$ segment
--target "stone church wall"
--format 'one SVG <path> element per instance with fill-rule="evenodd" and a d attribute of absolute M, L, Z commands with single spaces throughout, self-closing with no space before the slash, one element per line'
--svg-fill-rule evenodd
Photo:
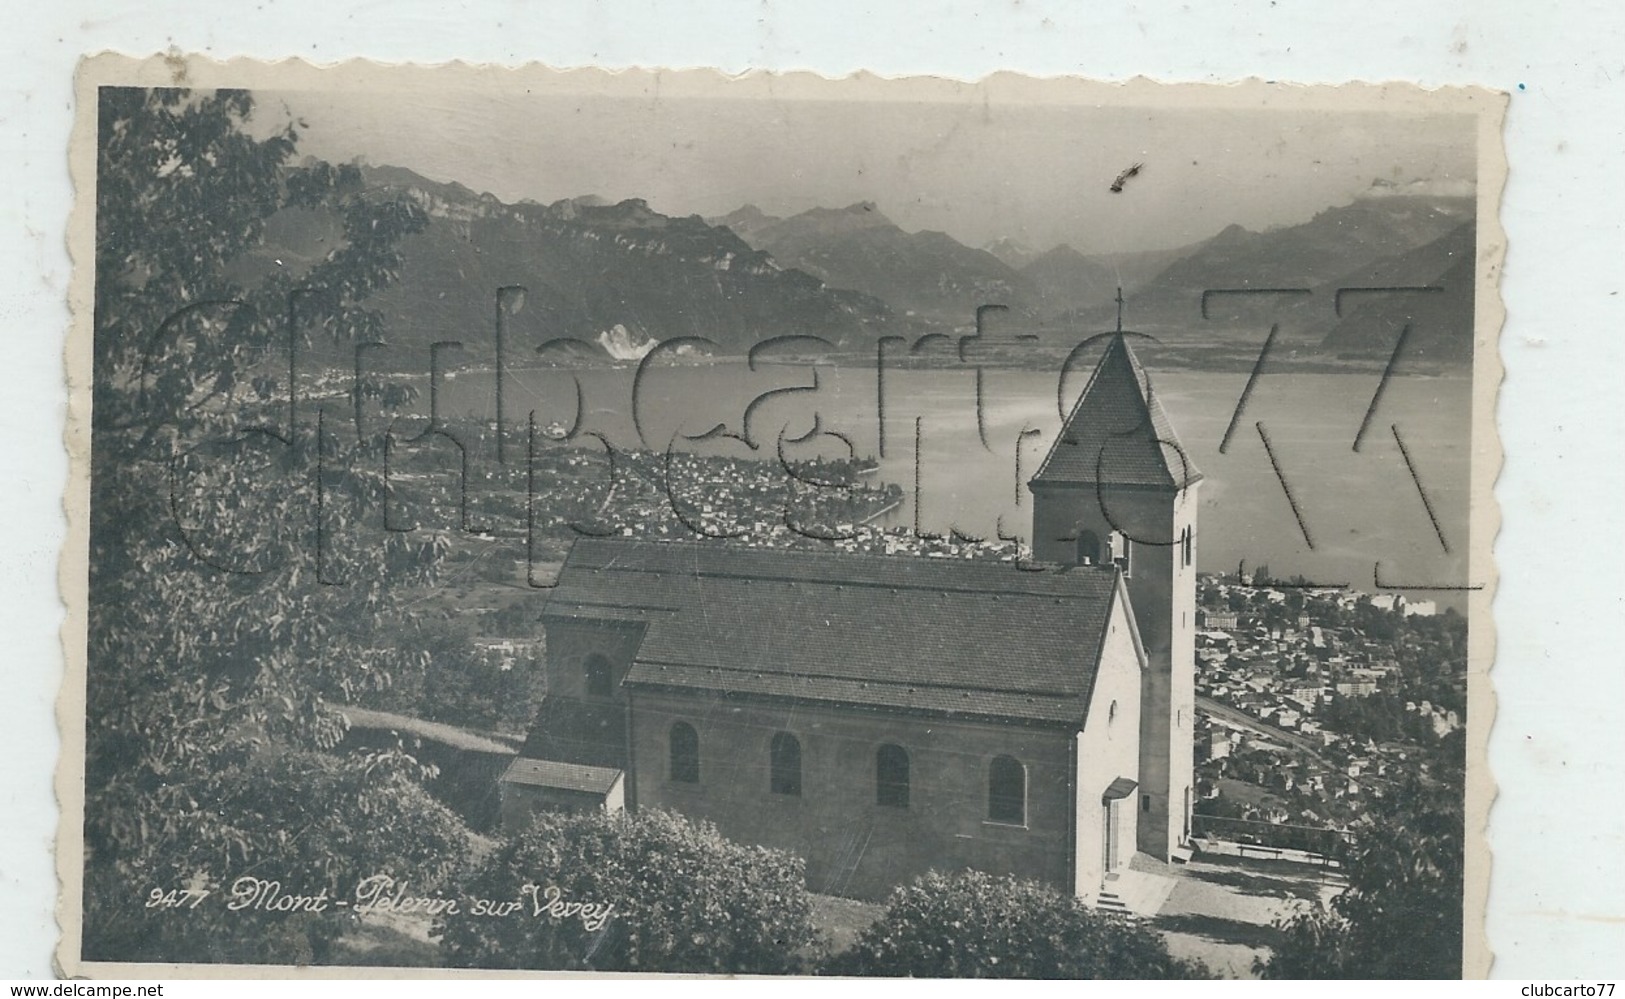
<path fill-rule="evenodd" d="M 954 721 L 805 704 L 789 705 L 694 694 L 633 691 L 632 801 L 637 808 L 664 807 L 714 823 L 730 840 L 792 850 L 806 859 L 811 890 L 874 900 L 930 869 L 949 871 L 968 867 L 1071 887 L 1071 769 L 1075 764 L 1075 732 L 990 723 Z M 988 822 L 988 774 L 991 761 L 1002 752 L 1014 756 L 1027 768 L 1026 826 Z M 908 808 L 877 804 L 876 752 L 886 742 L 904 747 L 910 760 Z M 778 731 L 793 733 L 801 744 L 801 795 L 774 794 L 770 789 L 770 742 Z M 668 732 L 676 721 L 689 722 L 700 734 L 700 781 L 693 784 L 670 781 Z"/>
<path fill-rule="evenodd" d="M 546 693 L 550 696 L 578 699 L 588 699 L 584 668 L 586 659 L 593 654 L 604 656 L 611 665 L 611 697 L 620 698 L 619 690 L 643 635 L 643 625 L 609 621 L 579 621 L 563 619 L 548 619 L 546 626 Z"/>

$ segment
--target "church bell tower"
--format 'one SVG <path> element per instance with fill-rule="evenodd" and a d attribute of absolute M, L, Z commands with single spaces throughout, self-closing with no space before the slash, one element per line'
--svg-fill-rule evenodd
<path fill-rule="evenodd" d="M 1116 564 L 1125 578 L 1133 613 L 1148 662 L 1142 678 L 1138 836 L 1138 850 L 1168 861 L 1182 854 L 1189 841 L 1193 791 L 1193 758 L 1197 494 L 1201 475 L 1182 448 L 1129 342 L 1120 323 L 1039 470 L 1028 483 L 1033 499 L 1033 552 L 1038 561 L 1066 564 Z"/>

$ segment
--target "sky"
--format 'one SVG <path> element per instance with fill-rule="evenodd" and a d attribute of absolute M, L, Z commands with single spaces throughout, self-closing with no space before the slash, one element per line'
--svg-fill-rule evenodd
<path fill-rule="evenodd" d="M 1007 237 L 1041 251 L 1064 241 L 1089 254 L 1178 247 L 1207 237 L 1234 222 L 1255 230 L 1305 221 L 1323 208 L 1347 203 L 1379 181 L 1402 184 L 1425 182 L 1469 189 L 1474 179 L 1474 124 L 1469 117 L 1285 110 L 1231 111 L 1068 104 L 794 100 L 496 93 L 470 88 L 409 95 L 347 92 L 259 92 L 256 128 L 270 128 L 293 117 L 306 124 L 299 150 L 336 163 L 355 159 L 410 168 L 433 180 L 456 181 L 509 202 L 595 195 L 614 201 L 641 197 L 663 214 L 718 216 L 749 203 L 775 216 L 869 200 L 905 230 L 941 230 L 974 247 Z M 1115 176 L 1136 162 L 1145 164 L 1119 195 L 1108 190 Z"/>

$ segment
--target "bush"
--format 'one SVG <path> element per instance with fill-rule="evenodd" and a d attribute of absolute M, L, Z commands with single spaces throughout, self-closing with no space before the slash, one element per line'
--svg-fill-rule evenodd
<path fill-rule="evenodd" d="M 1205 976 L 1205 969 L 1171 957 L 1160 935 L 1134 921 L 1092 910 L 1073 897 L 1041 883 L 966 871 L 951 876 L 933 872 L 892 893 L 885 914 L 848 949 L 826 962 L 821 970 L 826 974 L 907 977 L 1061 978 L 1184 978 Z"/>
<path fill-rule="evenodd" d="M 139 814 L 127 824 L 146 829 L 145 848 L 87 858 L 83 955 L 94 960 L 296 964 L 331 963 L 333 944 L 354 926 L 346 911 L 332 906 L 320 913 L 226 909 L 236 877 L 247 874 L 279 883 L 289 895 L 325 893 L 344 900 L 361 878 L 384 873 L 431 893 L 443 885 L 475 843 L 462 821 L 423 790 L 414 760 L 397 751 L 356 753 L 342 756 L 269 747 L 234 762 L 221 752 L 212 757 L 221 769 L 180 782 L 160 825 Z M 153 891 L 198 888 L 212 893 L 202 904 L 171 907 L 149 905 Z"/>
<path fill-rule="evenodd" d="M 595 811 L 571 815 L 540 813 L 530 828 L 495 851 L 464 887 L 463 897 L 521 901 L 521 911 L 503 918 L 483 918 L 464 913 L 443 916 L 435 923 L 446 965 L 462 967 L 709 973 L 789 974 L 801 971 L 815 940 L 802 860 L 788 853 L 730 843 L 710 823 L 695 824 L 674 813 L 650 810 L 632 814 Z M 543 895 L 555 887 L 559 901 L 613 905 L 610 916 L 601 926 L 589 926 L 589 920 L 533 914 L 534 895 Z"/>
<path fill-rule="evenodd" d="M 1282 921 L 1282 940 L 1268 960 L 1254 964 L 1261 977 L 1277 979 L 1454 979 L 1462 977 L 1463 926 L 1464 818 L 1459 786 L 1428 788 L 1415 781 L 1390 794 L 1391 808 L 1361 833 L 1346 863 L 1350 886 L 1328 904 L 1306 909 Z"/>

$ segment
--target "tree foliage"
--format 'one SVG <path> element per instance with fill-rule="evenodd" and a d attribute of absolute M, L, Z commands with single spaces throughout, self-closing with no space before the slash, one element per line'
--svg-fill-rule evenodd
<path fill-rule="evenodd" d="M 521 900 L 525 906 L 519 918 L 444 917 L 436 924 L 446 965 L 464 967 L 705 973 L 782 974 L 799 972 L 815 940 L 802 860 L 784 852 L 730 843 L 709 823 L 693 823 L 674 813 L 648 809 L 632 815 L 599 811 L 570 815 L 540 812 L 531 827 L 496 850 L 463 887 L 464 897 Z M 531 897 L 520 894 L 526 885 L 556 888 L 562 900 L 614 905 L 613 913 L 601 928 L 588 929 L 583 920 L 533 915 Z"/>
<path fill-rule="evenodd" d="M 421 665 L 400 670 L 392 678 L 392 687 L 371 700 L 373 706 L 482 731 L 524 732 L 536 717 L 545 680 L 542 670 L 525 656 L 504 664 L 501 657 L 478 649 L 469 615 L 460 613 L 444 620 L 420 615 L 416 630 L 399 636 L 399 643 L 422 651 Z"/>
<path fill-rule="evenodd" d="M 416 205 L 369 196 L 355 168 L 291 164 L 299 135 L 293 122 L 257 137 L 249 93 L 103 88 L 99 97 L 85 780 L 86 906 L 84 957 L 92 959 L 299 960 L 310 938 L 288 920 L 275 933 L 249 919 L 221 920 L 214 904 L 183 917 L 146 911 L 148 891 L 197 886 L 219 892 L 245 869 L 333 890 L 380 867 L 428 880 L 466 847 L 466 829 L 422 792 L 410 759 L 331 755 L 345 728 L 334 706 L 387 685 L 405 655 L 383 640 L 400 619 L 400 588 L 433 583 L 445 544 L 437 539 L 362 530 L 381 491 L 365 441 L 347 441 L 325 424 L 327 400 L 296 408 L 291 360 L 316 336 L 341 345 L 377 337 L 380 323 L 361 301 L 396 277 L 399 241 L 428 222 Z M 286 208 L 327 211 L 342 219 L 344 239 L 319 259 L 278 269 L 248 287 L 233 278 L 232 263 L 261 242 L 267 219 Z"/>
<path fill-rule="evenodd" d="M 164 845 L 144 873 L 152 886 L 206 887 L 216 896 L 194 907 L 130 906 L 130 887 L 115 866 L 93 865 L 87 887 L 87 926 L 95 927 L 97 951 L 122 960 L 300 964 L 324 962 L 351 917 L 331 903 L 324 912 L 282 912 L 250 907 L 221 915 L 236 878 L 214 878 L 213 871 L 272 880 L 289 895 L 325 892 L 330 899 L 342 899 L 353 889 L 358 871 L 433 884 L 444 883 L 470 847 L 467 832 L 459 818 L 427 796 L 416 763 L 398 750 L 344 758 L 321 752 L 272 749 L 229 760 L 217 753 L 211 761 L 218 770 L 187 785 L 185 792 L 201 806 L 170 815 L 141 812 L 119 816 L 113 824 L 131 826 L 122 835 Z"/>
<path fill-rule="evenodd" d="M 1463 814 L 1459 786 L 1428 789 L 1414 782 L 1393 798 L 1398 804 L 1361 833 L 1346 863 L 1350 885 L 1331 902 L 1297 913 L 1283 924 L 1284 940 L 1258 969 L 1264 977 L 1294 979 L 1322 978 L 1455 979 L 1462 975 L 1463 875 Z"/>
<path fill-rule="evenodd" d="M 882 917 L 862 933 L 851 947 L 825 963 L 825 973 L 841 975 L 1061 979 L 1205 977 L 1205 968 L 1172 958 L 1159 934 L 1137 922 L 1092 910 L 1077 899 L 1041 883 L 968 871 L 953 875 L 932 872 L 893 892 Z"/>

